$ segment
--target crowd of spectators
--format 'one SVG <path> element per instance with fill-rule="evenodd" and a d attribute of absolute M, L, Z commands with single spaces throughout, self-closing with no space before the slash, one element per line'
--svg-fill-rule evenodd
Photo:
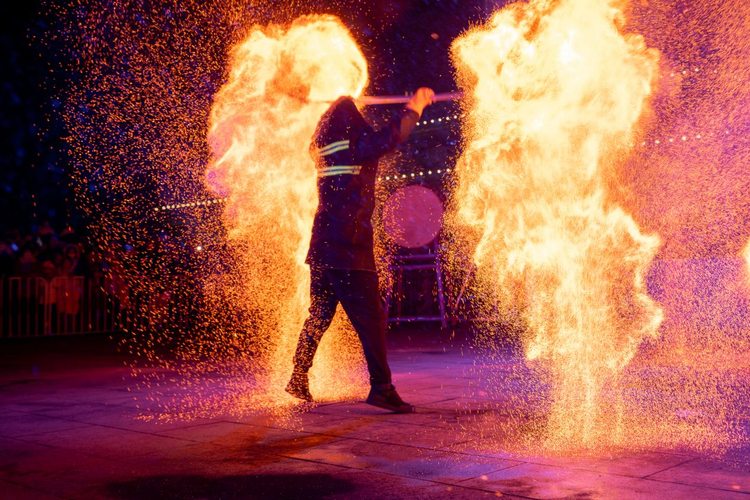
<path fill-rule="evenodd" d="M 128 328 L 142 327 L 147 324 L 151 327 L 160 327 L 182 321 L 190 316 L 184 315 L 177 319 L 177 307 L 191 307 L 192 296 L 187 292 L 176 294 L 171 289 L 138 288 L 134 291 L 125 280 L 126 273 L 136 271 L 133 267 L 123 268 L 122 259 L 125 254 L 136 255 L 136 251 L 129 245 L 114 244 L 102 251 L 87 245 L 81 234 L 69 226 L 58 231 L 47 221 L 27 232 L 16 229 L 6 231 L 0 245 L 0 337 L 17 337 L 77 333 L 93 333 Z M 160 238 L 155 238 L 143 252 L 150 255 L 157 255 Z"/>
<path fill-rule="evenodd" d="M 59 276 L 77 276 L 92 277 L 101 275 L 103 271 L 102 262 L 87 246 L 71 227 L 66 227 L 59 232 L 55 230 L 49 222 L 45 222 L 27 232 L 16 229 L 7 230 L 0 244 L 0 276 L 5 278 L 14 277 L 26 278 L 31 277 L 40 277 L 51 280 Z"/>
<path fill-rule="evenodd" d="M 65 227 L 59 232 L 47 221 L 24 232 L 18 229 L 7 230 L 0 244 L 0 336 L 33 336 L 63 333 L 79 333 L 103 328 L 107 315 L 107 307 L 103 307 L 102 297 L 108 297 L 110 310 L 114 308 L 122 313 L 130 308 L 128 289 L 122 281 L 116 277 L 102 280 L 110 263 L 85 243 L 85 239 L 70 226 Z"/>

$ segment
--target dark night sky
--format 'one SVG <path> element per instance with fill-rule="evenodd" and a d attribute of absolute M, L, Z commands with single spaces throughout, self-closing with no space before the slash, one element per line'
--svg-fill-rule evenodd
<path fill-rule="evenodd" d="M 29 36 L 44 32 L 47 26 L 39 14 L 40 6 L 38 2 L 24 2 L 19 4 L 3 3 L 1 14 L 3 27 L 0 43 L 4 64 L 0 118 L 2 148 L 0 152 L 3 173 L 0 178 L 2 194 L 3 229 L 22 226 L 48 217 L 62 221 L 67 216 L 65 206 L 68 190 L 64 170 L 65 163 L 61 138 L 64 132 L 57 123 L 47 123 L 48 119 L 55 121 L 52 97 L 47 76 L 48 56 L 41 48 L 30 43 Z M 41 199 L 46 214 L 42 214 L 36 204 Z"/>

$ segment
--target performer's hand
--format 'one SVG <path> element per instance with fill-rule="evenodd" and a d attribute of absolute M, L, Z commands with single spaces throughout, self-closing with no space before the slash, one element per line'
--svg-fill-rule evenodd
<path fill-rule="evenodd" d="M 434 92 L 431 88 L 423 87 L 418 89 L 407 104 L 406 107 L 415 111 L 421 116 L 424 109 L 426 107 L 434 102 Z"/>

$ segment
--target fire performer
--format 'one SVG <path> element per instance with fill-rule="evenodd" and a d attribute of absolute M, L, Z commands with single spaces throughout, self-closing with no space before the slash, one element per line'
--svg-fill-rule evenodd
<path fill-rule="evenodd" d="M 434 92 L 428 88 L 420 88 L 388 127 L 376 132 L 363 117 L 351 97 L 340 97 L 323 115 L 314 133 L 311 149 L 318 173 L 317 185 L 319 202 L 313 225 L 311 242 L 306 261 L 311 271 L 311 305 L 299 339 L 294 359 L 294 370 L 286 391 L 297 398 L 312 401 L 308 381 L 308 373 L 321 338 L 332 322 L 337 304 L 341 304 L 354 327 L 362 344 L 370 377 L 371 389 L 365 403 L 401 413 L 415 412 L 415 408 L 401 399 L 392 383 L 390 369 L 387 361 L 385 337 L 386 319 L 380 296 L 374 258 L 372 216 L 375 204 L 375 184 L 379 158 L 407 139 L 425 107 L 434 102 Z"/>

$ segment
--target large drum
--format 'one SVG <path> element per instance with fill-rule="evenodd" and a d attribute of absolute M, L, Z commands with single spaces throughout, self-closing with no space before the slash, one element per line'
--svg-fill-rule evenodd
<path fill-rule="evenodd" d="M 383 213 L 383 221 L 386 233 L 400 246 L 406 248 L 417 248 L 431 243 L 439 233 L 442 224 L 443 206 L 438 196 L 431 189 L 416 185 L 410 185 L 397 190 L 386 201 Z"/>

